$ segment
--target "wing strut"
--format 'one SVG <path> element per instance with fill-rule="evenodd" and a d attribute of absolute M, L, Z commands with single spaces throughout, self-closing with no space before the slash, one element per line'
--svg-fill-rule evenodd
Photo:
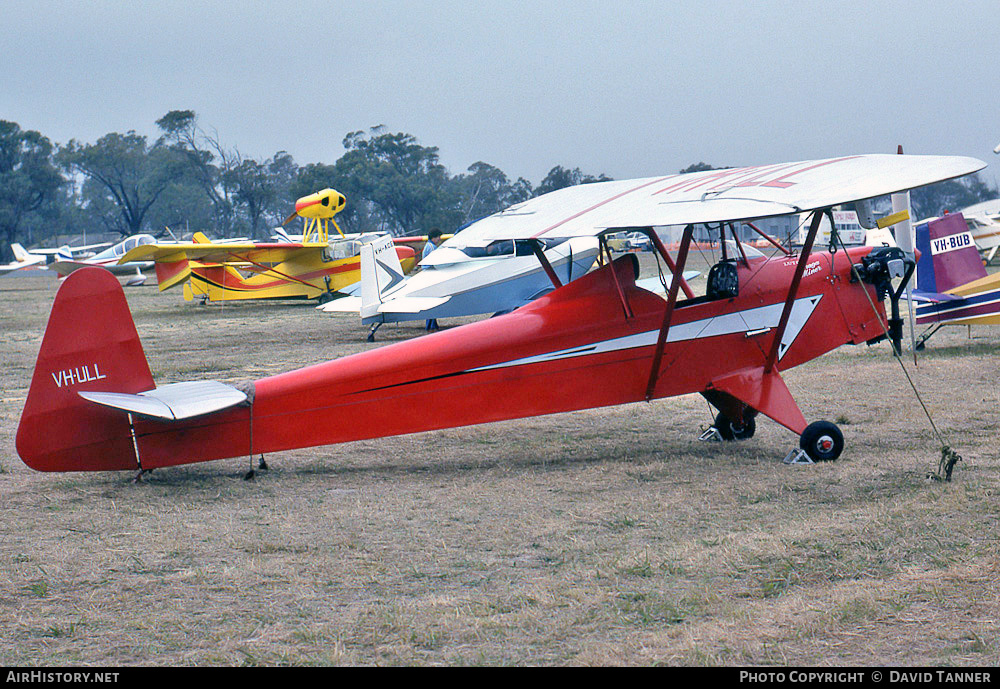
<path fill-rule="evenodd" d="M 694 298 L 694 294 L 687 282 L 683 277 L 683 268 L 679 273 L 677 268 L 655 230 L 650 227 L 650 231 L 646 232 L 647 236 L 649 237 L 657 251 L 664 259 L 669 269 L 675 277 L 680 276 L 680 285 L 684 292 L 687 298 Z"/>
<path fill-rule="evenodd" d="M 733 223 L 728 223 L 730 231 L 734 239 L 734 243 L 739 253 L 744 266 L 749 267 L 749 262 L 747 258 L 746 253 L 740 240 L 738 234 L 736 227 Z M 723 239 L 722 245 L 725 246 L 724 236 Z"/>
<path fill-rule="evenodd" d="M 752 223 L 748 221 L 744 221 L 744 224 L 750 227 L 755 232 L 787 256 L 791 253 L 787 248 L 778 243 L 770 236 L 758 228 Z"/>
<path fill-rule="evenodd" d="M 599 235 L 599 253 L 603 254 L 606 250 L 608 258 L 608 265 L 612 265 L 611 273 L 623 310 L 626 320 L 635 316 L 626 297 L 617 273 L 617 269 L 613 267 L 614 260 L 611 255 L 611 251 L 607 244 L 606 235 Z"/>
<path fill-rule="evenodd" d="M 651 400 L 658 377 L 659 370 L 672 316 L 677 299 L 678 286 L 688 287 L 683 278 L 683 272 L 693 234 L 693 224 L 689 224 L 685 228 L 678 253 L 677 264 L 671 267 L 673 274 L 668 295 L 667 303 L 654 354 L 645 397 L 646 401 Z M 658 249 L 662 246 L 657 237 Z M 666 256 L 665 248 L 662 253 Z M 684 291 L 688 293 L 689 287 Z M 655 232 L 651 233 L 655 237 Z"/>
<path fill-rule="evenodd" d="M 831 209 L 818 209 L 813 212 L 813 216 L 807 236 L 802 248 L 789 289 L 780 319 L 774 334 L 772 345 L 764 366 L 765 375 L 770 374 L 774 369 L 777 361 L 781 343 L 797 294 L 799 286 L 815 240 L 822 218 Z"/>
<path fill-rule="evenodd" d="M 544 254 L 544 249 L 540 240 L 535 240 L 531 242 L 532 250 L 536 257 L 539 261 L 550 280 L 556 288 L 562 287 L 562 283 L 558 277 L 553 267 Z"/>
<path fill-rule="evenodd" d="M 287 274 L 277 270 L 272 266 L 270 267 L 263 264 L 253 261 L 246 257 L 241 257 L 231 253 L 242 261 L 247 263 L 260 269 L 259 274 L 273 273 L 283 279 L 299 283 L 308 287 L 313 287 L 313 285 L 303 280 L 289 274 Z"/>

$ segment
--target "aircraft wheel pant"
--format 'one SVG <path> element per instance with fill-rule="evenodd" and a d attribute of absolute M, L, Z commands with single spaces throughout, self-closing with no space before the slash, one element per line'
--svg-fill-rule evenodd
<path fill-rule="evenodd" d="M 844 447 L 844 440 L 842 432 L 835 424 L 827 421 L 817 421 L 808 425 L 800 438 L 800 447 L 814 462 L 825 461 L 834 461 L 839 457 Z"/>
<path fill-rule="evenodd" d="M 722 412 L 720 412 L 715 416 L 714 425 L 723 440 L 728 441 L 749 439 L 755 434 L 756 424 L 754 416 L 750 415 L 746 416 L 742 425 L 737 424 Z"/>

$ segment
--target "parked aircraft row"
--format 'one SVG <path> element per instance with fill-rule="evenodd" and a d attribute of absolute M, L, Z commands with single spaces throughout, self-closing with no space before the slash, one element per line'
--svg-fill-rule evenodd
<path fill-rule="evenodd" d="M 43 263 L 54 254 L 47 267 L 63 277 L 84 266 L 99 265 L 118 275 L 131 275 L 126 284 L 137 285 L 146 281 L 141 271 L 155 265 L 160 291 L 182 284 L 185 300 L 215 301 L 268 298 L 317 298 L 323 311 L 360 315 L 361 322 L 370 326 L 369 341 L 382 324 L 483 314 L 502 314 L 526 304 L 554 288 L 550 276 L 535 256 L 536 244 L 523 240 L 498 240 L 487 246 L 477 246 L 476 230 L 466 230 L 453 237 L 421 262 L 421 271 L 406 277 L 417 260 L 406 244 L 427 239 L 423 237 L 392 238 L 378 233 L 344 235 L 333 218 L 345 207 L 346 197 L 330 188 L 298 200 L 292 217 L 303 217 L 307 223 L 303 234 L 293 236 L 279 227 L 271 244 L 239 240 L 211 241 L 199 232 L 191 242 L 158 242 L 148 234 L 132 236 L 98 254 L 84 258 L 83 252 L 108 245 L 26 251 L 14 244 L 15 261 L 0 267 L 0 274 Z M 590 270 L 601 251 L 596 237 L 548 240 L 538 247 L 564 283 Z M 1000 244 L 1000 200 L 970 206 L 966 220 L 973 243 L 990 260 Z M 869 244 L 894 243 L 889 229 L 862 229 L 855 212 L 841 209 L 822 218 L 818 238 L 828 245 L 832 227 L 837 226 L 840 239 L 850 245 L 862 242 L 867 233 Z M 936 297 L 921 294 L 940 294 L 985 275 L 980 264 L 974 275 L 963 268 L 963 278 L 952 277 L 939 289 L 917 288 L 918 323 L 958 312 L 957 304 L 930 306 L 931 301 L 955 301 L 956 296 Z M 616 249 L 653 246 L 645 234 L 631 229 L 605 241 L 605 249 L 616 243 Z M 638 281 L 643 288 L 665 291 L 667 281 L 661 276 Z M 808 234 L 804 222 L 793 238 L 799 246 Z M 930 268 L 916 272 L 926 288 Z M 977 322 L 991 322 L 980 307 Z M 327 225 L 333 224 L 339 236 L 330 237 Z M 921 339 L 921 346 L 934 331 L 929 331 Z"/>
<path fill-rule="evenodd" d="M 19 243 L 12 243 L 11 247 L 15 260 L 6 264 L 0 265 L 0 276 L 16 271 L 28 268 L 42 268 L 52 263 L 53 257 L 59 256 L 60 260 L 87 257 L 93 254 L 94 249 L 108 247 L 109 243 L 103 243 L 72 247 L 65 245 L 58 248 L 42 248 L 27 250 Z"/>
<path fill-rule="evenodd" d="M 977 159 L 942 156 L 858 155 L 838 158 L 597 183 L 563 189 L 526 201 L 471 225 L 464 247 L 485 251 L 494 246 L 528 247 L 552 286 L 549 292 L 506 314 L 237 386 L 210 380 L 155 384 L 120 285 L 108 272 L 90 267 L 71 273 L 57 293 L 17 432 L 17 452 L 29 466 L 43 471 L 148 470 L 160 467 L 642 401 L 698 392 L 718 411 L 714 427 L 723 439 L 750 438 L 761 414 L 798 435 L 800 450 L 813 460 L 836 460 L 845 446 L 842 432 L 830 421 L 807 422 L 784 382 L 783 373 L 842 345 L 900 340 L 899 298 L 916 262 L 900 248 L 860 246 L 834 253 L 813 249 L 822 218 L 844 203 L 865 209 L 867 200 L 979 171 L 985 165 Z M 645 233 L 669 273 L 665 298 L 637 286 L 638 260 L 627 253 L 566 283 L 572 263 L 555 266 L 550 251 L 573 240 L 598 241 L 627 228 Z M 733 224 L 793 212 L 812 213 L 802 251 L 768 257 L 743 251 Z M 737 251 L 727 251 L 708 273 L 705 294 L 697 295 L 684 277 L 695 223 L 714 223 L 731 236 Z M 651 226 L 684 225 L 677 253 L 669 252 Z"/>

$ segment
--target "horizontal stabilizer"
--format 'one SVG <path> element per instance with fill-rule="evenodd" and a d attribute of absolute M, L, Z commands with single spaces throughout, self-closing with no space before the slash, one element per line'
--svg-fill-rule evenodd
<path fill-rule="evenodd" d="M 958 296 L 942 293 L 932 292 L 928 292 L 917 290 L 912 290 L 913 301 L 920 303 L 941 303 L 949 301 L 955 301 L 963 299 Z M 900 297 L 906 301 L 907 297 L 905 293 Z"/>
<path fill-rule="evenodd" d="M 339 298 L 324 304 L 319 305 L 317 309 L 330 313 L 350 313 L 359 314 L 363 299 L 359 296 L 346 296 L 348 297 Z"/>
<path fill-rule="evenodd" d="M 653 277 L 638 279 L 635 283 L 637 287 L 656 293 L 665 293 L 666 291 L 658 276 Z M 701 272 L 692 270 L 693 271 L 684 271 L 682 275 L 685 281 L 690 281 L 700 276 Z M 668 272 L 664 277 L 669 287 L 670 274 Z"/>
<path fill-rule="evenodd" d="M 233 387 L 216 381 L 200 381 L 169 384 L 152 390 L 135 394 L 108 392 L 77 392 L 81 397 L 97 404 L 146 417 L 170 420 L 180 420 L 212 413 L 238 405 L 247 400 L 247 394 Z"/>
<path fill-rule="evenodd" d="M 378 309 L 378 313 L 417 313 L 437 307 L 447 302 L 451 297 L 400 297 L 388 301 L 380 305 Z"/>

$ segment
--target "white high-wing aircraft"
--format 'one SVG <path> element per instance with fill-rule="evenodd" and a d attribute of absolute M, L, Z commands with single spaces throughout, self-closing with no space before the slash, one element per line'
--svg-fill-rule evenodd
<path fill-rule="evenodd" d="M 1000 199 L 995 199 L 972 205 L 961 210 L 977 247 L 987 262 L 991 262 L 1000 248 Z"/>
<path fill-rule="evenodd" d="M 363 323 L 372 325 L 368 338 L 372 342 L 375 332 L 382 323 L 433 319 L 512 311 L 553 289 L 553 281 L 541 263 L 532 240 L 499 240 L 483 246 L 467 246 L 470 236 L 460 233 L 445 242 L 420 262 L 421 271 L 404 278 L 391 237 L 386 237 L 361 247 L 361 295 L 341 298 L 319 307 L 328 312 L 360 313 Z M 556 278 L 564 284 L 587 273 L 598 257 L 599 245 L 596 237 L 579 237 L 574 239 L 545 240 L 538 247 Z"/>
<path fill-rule="evenodd" d="M 119 265 L 118 262 L 124 254 L 138 246 L 156 243 L 155 237 L 148 234 L 138 234 L 127 238 L 90 258 L 76 259 L 69 253 L 62 250 L 57 254 L 57 260 L 47 266 L 48 269 L 57 272 L 61 278 L 83 267 L 94 266 L 102 267 L 116 275 L 124 275 L 135 273 L 126 283 L 129 287 L 144 284 L 146 277 L 142 274 L 142 270 L 154 267 L 154 261 L 139 261 Z"/>

